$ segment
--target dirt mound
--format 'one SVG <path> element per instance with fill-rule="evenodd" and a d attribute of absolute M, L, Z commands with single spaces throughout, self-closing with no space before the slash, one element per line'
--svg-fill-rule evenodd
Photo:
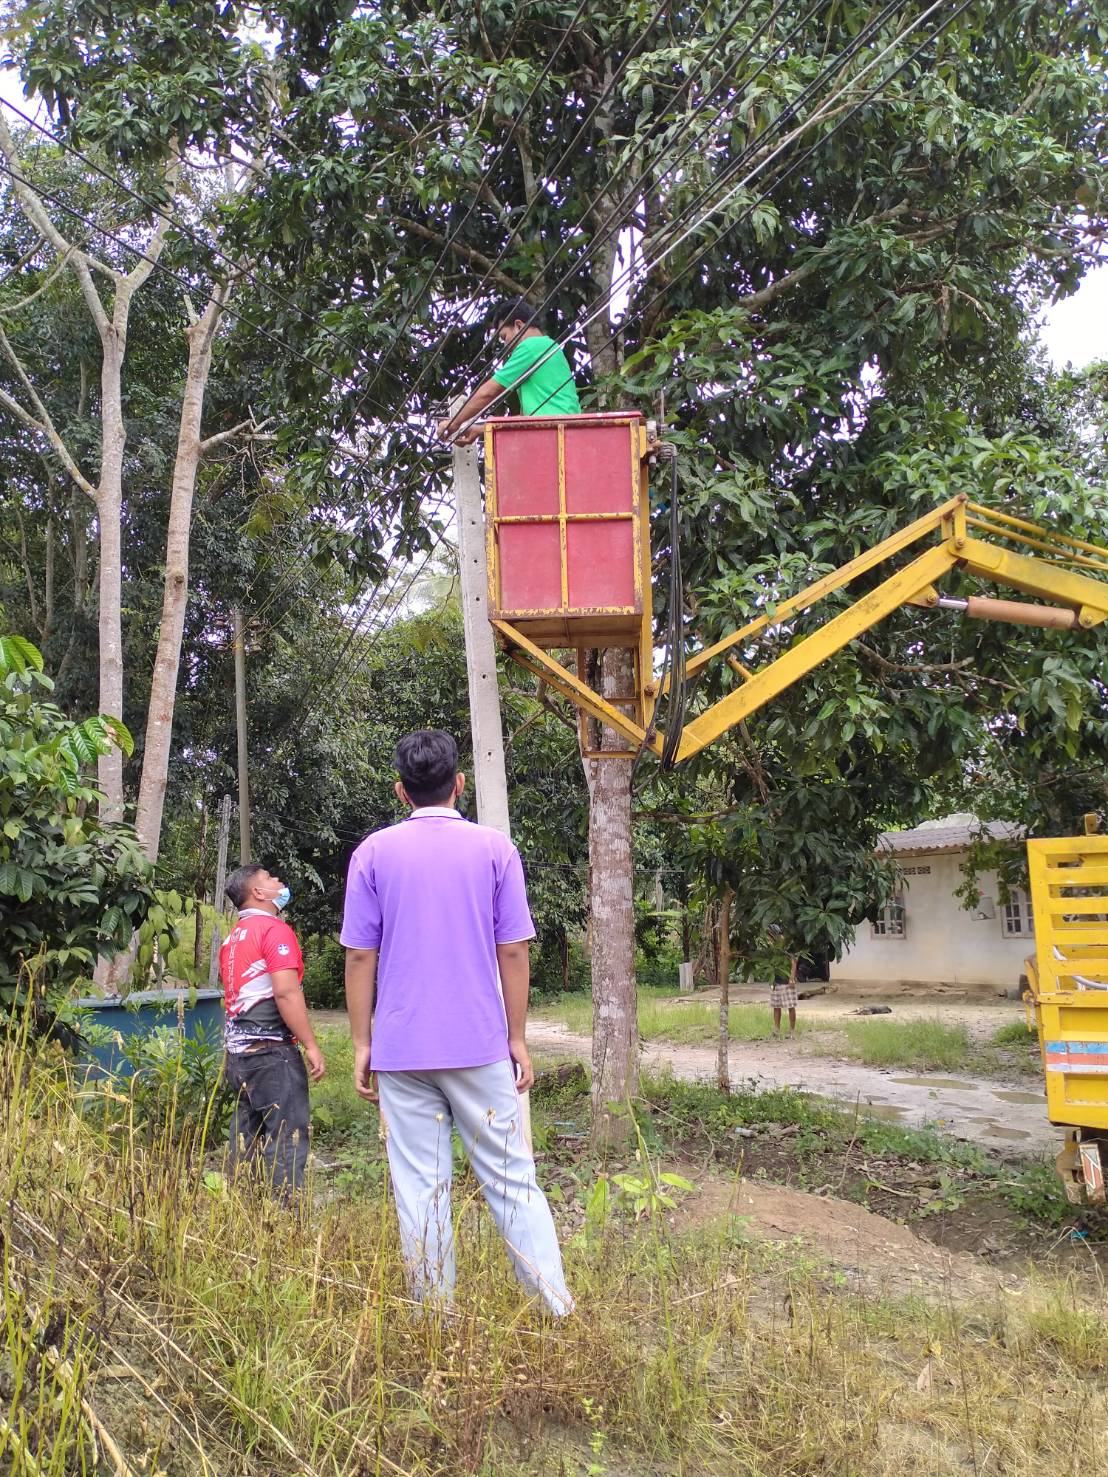
<path fill-rule="evenodd" d="M 700 1179 L 696 1193 L 681 1209 L 687 1224 L 706 1225 L 726 1215 L 747 1221 L 750 1232 L 762 1240 L 784 1243 L 796 1241 L 819 1260 L 842 1274 L 849 1286 L 864 1286 L 871 1293 L 900 1295 L 911 1292 L 948 1296 L 957 1302 L 1013 1284 L 1013 1280 L 966 1253 L 952 1252 L 919 1238 L 908 1226 L 892 1222 L 852 1202 L 747 1179 L 726 1182 L 712 1177 Z"/>

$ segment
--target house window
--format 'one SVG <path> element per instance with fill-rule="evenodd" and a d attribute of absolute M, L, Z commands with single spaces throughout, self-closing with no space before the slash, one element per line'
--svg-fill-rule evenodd
<path fill-rule="evenodd" d="M 1002 926 L 1004 936 L 1015 938 L 1031 938 L 1034 934 L 1034 923 L 1031 899 L 1023 889 L 1012 888 L 1008 902 L 1003 905 Z"/>
<path fill-rule="evenodd" d="M 906 934 L 906 911 L 902 896 L 897 896 L 885 906 L 872 926 L 873 938 L 904 938 Z"/>

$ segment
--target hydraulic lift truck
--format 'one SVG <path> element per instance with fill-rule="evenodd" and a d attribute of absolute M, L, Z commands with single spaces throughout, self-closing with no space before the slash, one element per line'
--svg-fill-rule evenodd
<path fill-rule="evenodd" d="M 671 578 L 680 547 L 676 471 L 665 494 L 670 506 L 671 633 L 661 670 L 656 673 L 648 477 L 660 449 L 638 411 L 504 418 L 484 422 L 489 619 L 506 654 L 577 708 L 583 754 L 634 762 L 650 751 L 668 766 L 692 757 L 900 607 L 946 608 L 971 617 L 1084 634 L 1108 619 L 1108 548 L 1051 531 L 1009 512 L 955 497 L 699 652 L 684 650 L 681 586 Z M 1071 1198 L 1104 1199 L 1102 1146 L 1108 1144 L 1108 838 L 1089 834 L 1078 838 L 1032 840 L 1028 846 L 1037 946 L 1029 967 L 1029 1023 L 1040 1032 L 1050 1120 L 1067 1131 L 1059 1168 Z M 605 696 L 592 683 L 597 648 L 626 648 L 633 676 L 629 692 Z M 686 715 L 686 681 L 717 659 L 731 669 L 723 697 Z M 813 630 L 807 613 L 858 582 L 864 591 Z M 597 748 L 596 725 L 618 736 L 621 746 Z M 1047 603 L 999 598 L 987 591 L 994 585 Z M 955 599 L 940 593 L 939 584 L 949 576 L 961 582 Z M 759 643 L 775 637 L 769 657 L 760 661 Z"/>
<path fill-rule="evenodd" d="M 1031 840 L 1027 843 L 1036 951 L 1025 963 L 1029 987 L 1025 992 L 1029 1029 L 1037 1031 L 1045 1079 L 1049 1121 L 1065 1130 L 1065 1142 L 1056 1164 L 1070 1203 L 1105 1202 L 1104 1168 L 1108 1160 L 1108 836 L 1096 835 L 1097 817 L 1087 815 L 1085 836 Z"/>

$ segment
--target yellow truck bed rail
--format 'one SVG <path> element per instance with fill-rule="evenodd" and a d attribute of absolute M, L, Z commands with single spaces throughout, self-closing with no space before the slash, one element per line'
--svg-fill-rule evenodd
<path fill-rule="evenodd" d="M 1038 839 L 1027 842 L 1036 952 L 1028 964 L 1030 1006 L 1040 1045 L 1050 1122 L 1067 1129 L 1067 1143 L 1057 1163 L 1071 1198 L 1104 1199 L 1104 1184 L 1099 1139 L 1108 1135 L 1108 836 L 1087 835 L 1079 837 Z"/>

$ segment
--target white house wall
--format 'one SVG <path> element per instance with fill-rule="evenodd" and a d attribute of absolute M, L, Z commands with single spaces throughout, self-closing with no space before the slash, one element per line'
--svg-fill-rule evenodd
<path fill-rule="evenodd" d="M 953 892 L 963 881 L 961 866 L 964 854 L 905 856 L 903 866 L 916 872 L 904 880 L 905 937 L 875 937 L 868 921 L 859 927 L 852 947 L 830 969 L 831 980 L 904 982 L 913 981 L 967 985 L 980 984 L 1006 988 L 1016 985 L 1026 957 L 1033 952 L 1033 938 L 1008 938 L 1003 935 L 1003 909 L 998 900 L 995 873 L 983 874 L 978 884 L 983 894 L 993 900 L 995 917 L 977 920 L 961 907 Z"/>

